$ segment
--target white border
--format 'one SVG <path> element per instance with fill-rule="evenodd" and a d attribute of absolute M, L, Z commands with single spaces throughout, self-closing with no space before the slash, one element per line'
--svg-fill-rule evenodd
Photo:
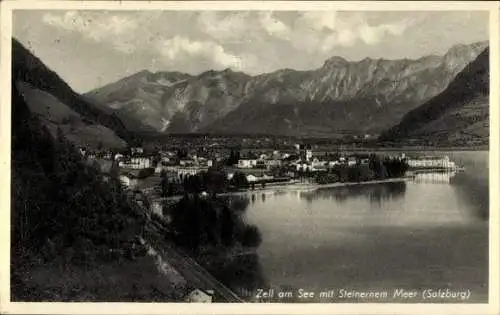
<path fill-rule="evenodd" d="M 2 174 L 0 186 L 0 199 L 3 211 L 0 212 L 1 235 L 0 274 L 1 285 L 0 290 L 0 313 L 23 314 L 162 314 L 168 313 L 185 314 L 213 313 L 218 314 L 360 314 L 411 314 L 448 313 L 456 315 L 465 314 L 500 314 L 499 303 L 499 202 L 498 198 L 500 157 L 499 152 L 500 139 L 499 130 L 499 91 L 500 83 L 498 74 L 499 66 L 499 2 L 450 1 L 446 2 L 433 1 L 409 2 L 392 2 L 388 1 L 372 2 L 367 1 L 347 2 L 305 1 L 270 1 L 266 2 L 250 1 L 171 1 L 167 2 L 125 1 L 27 1 L 5 1 L 1 3 L 1 22 L 0 105 L 0 174 Z M 110 10 L 287 10 L 327 10 L 331 9 L 350 11 L 467 11 L 488 10 L 490 14 L 490 148 L 489 156 L 490 166 L 490 269 L 489 304 L 346 304 L 342 303 L 330 304 L 253 304 L 206 304 L 200 305 L 181 303 L 10 303 L 9 263 L 10 259 L 10 168 L 10 92 L 12 13 L 13 9 Z"/>

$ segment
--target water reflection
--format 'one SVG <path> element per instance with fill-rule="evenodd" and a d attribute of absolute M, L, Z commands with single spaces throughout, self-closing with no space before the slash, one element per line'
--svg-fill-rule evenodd
<path fill-rule="evenodd" d="M 381 205 L 383 201 L 399 199 L 403 197 L 406 191 L 406 182 L 391 182 L 393 183 L 375 184 L 369 184 L 357 186 L 350 186 L 320 189 L 314 191 L 300 192 L 300 198 L 305 200 L 309 203 L 312 203 L 317 200 L 329 200 L 341 203 L 351 198 L 356 198 L 360 197 L 367 198 L 371 203 Z"/>
<path fill-rule="evenodd" d="M 246 196 L 233 196 L 224 198 L 222 198 L 227 200 L 227 203 L 231 210 L 235 211 L 239 213 L 243 213 L 247 210 L 250 203 L 250 199 Z M 253 200 L 252 204 L 255 201 Z"/>
<path fill-rule="evenodd" d="M 457 175 L 457 171 L 443 172 L 437 172 L 433 171 L 435 172 L 422 172 L 415 174 L 414 181 L 414 182 L 419 183 L 445 184 L 450 184 L 452 179 Z"/>
<path fill-rule="evenodd" d="M 216 278 L 227 286 L 243 299 L 246 300 L 251 300 L 256 294 L 258 288 L 265 288 L 269 286 L 264 276 L 262 264 L 257 253 L 247 253 L 247 254 L 237 255 L 231 257 L 212 266 L 210 271 Z"/>
<path fill-rule="evenodd" d="M 489 220 L 489 190 L 488 179 L 474 176 L 464 172 L 464 173 L 461 172 L 451 179 L 450 183 L 458 196 L 462 202 L 469 206 L 466 208 L 476 217 L 482 220 Z"/>

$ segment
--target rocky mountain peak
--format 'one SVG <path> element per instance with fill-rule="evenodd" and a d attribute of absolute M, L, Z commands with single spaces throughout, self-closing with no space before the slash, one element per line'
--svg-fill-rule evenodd
<path fill-rule="evenodd" d="M 345 59 L 339 56 L 333 56 L 325 61 L 323 67 L 326 68 L 331 68 L 340 66 L 344 66 L 350 63 Z"/>

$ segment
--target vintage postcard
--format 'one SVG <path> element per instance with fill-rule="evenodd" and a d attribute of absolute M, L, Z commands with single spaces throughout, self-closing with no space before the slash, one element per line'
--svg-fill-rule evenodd
<path fill-rule="evenodd" d="M 27 1 L 3 1 L 1 9 L 1 121 L 2 264 L 1 311 L 7 314 L 197 314 L 308 314 L 312 313 L 371 314 L 405 313 L 498 314 L 498 204 L 499 2 L 245 2 Z"/>

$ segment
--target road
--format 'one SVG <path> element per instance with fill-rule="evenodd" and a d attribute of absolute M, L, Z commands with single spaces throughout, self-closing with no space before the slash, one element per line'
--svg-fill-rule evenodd
<path fill-rule="evenodd" d="M 161 242 L 161 248 L 154 248 L 155 251 L 159 252 L 160 256 L 178 272 L 187 282 L 191 286 L 205 291 L 212 290 L 214 293 L 214 302 L 227 302 L 240 303 L 245 301 L 216 279 L 188 255 L 184 253 L 173 244 L 163 239 Z M 152 229 L 154 234 L 158 233 L 163 234 L 167 231 L 164 225 L 166 223 L 156 221 L 149 216 L 148 217 L 148 226 Z M 131 202 L 136 209 L 140 209 L 146 213 L 150 211 L 132 202 Z M 161 223 L 156 225 L 155 222 Z"/>
<path fill-rule="evenodd" d="M 246 302 L 240 298 L 233 292 L 217 280 L 195 261 L 187 255 L 174 248 L 171 244 L 162 248 L 162 255 L 186 280 L 189 284 L 195 287 L 206 291 L 209 290 L 214 290 L 214 302 L 230 302 L 237 303 Z"/>

